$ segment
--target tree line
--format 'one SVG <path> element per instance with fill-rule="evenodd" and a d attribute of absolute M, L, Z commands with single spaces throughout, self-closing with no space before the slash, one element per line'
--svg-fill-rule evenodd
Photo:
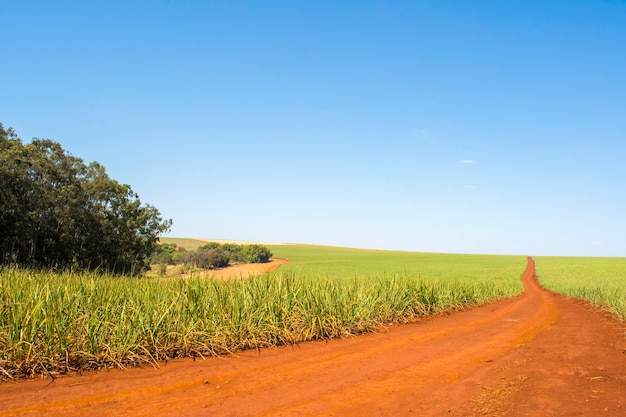
<path fill-rule="evenodd" d="M 243 245 L 232 243 L 221 244 L 217 242 L 210 242 L 193 251 L 186 251 L 185 249 L 174 244 L 159 244 L 151 258 L 151 264 L 169 265 L 179 263 L 203 269 L 213 269 L 225 267 L 231 264 L 246 263 L 265 263 L 269 261 L 272 255 L 270 249 L 263 245 L 255 244 Z"/>
<path fill-rule="evenodd" d="M 149 268 L 149 257 L 156 249 L 159 235 L 170 229 L 172 221 L 164 219 L 155 207 L 143 203 L 129 185 L 120 183 L 108 176 L 103 166 L 96 162 L 85 164 L 83 160 L 66 152 L 59 143 L 46 139 L 34 139 L 25 145 L 11 128 L 6 129 L 0 122 L 0 264 L 40 268 L 95 270 L 128 275 L 138 274 Z"/>

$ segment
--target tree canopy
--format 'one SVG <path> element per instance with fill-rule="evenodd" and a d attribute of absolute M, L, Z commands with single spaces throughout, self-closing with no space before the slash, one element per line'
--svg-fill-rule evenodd
<path fill-rule="evenodd" d="M 11 128 L 5 129 L 0 122 L 0 264 L 63 269 L 97 269 L 118 274 L 137 274 L 148 268 L 148 256 L 155 250 L 159 235 L 169 230 L 172 222 L 164 219 L 154 206 L 141 204 L 138 196 L 129 185 L 119 183 L 107 175 L 104 167 L 96 162 L 86 165 L 83 160 L 67 153 L 59 143 L 46 139 L 34 139 L 28 144 L 24 144 Z"/>

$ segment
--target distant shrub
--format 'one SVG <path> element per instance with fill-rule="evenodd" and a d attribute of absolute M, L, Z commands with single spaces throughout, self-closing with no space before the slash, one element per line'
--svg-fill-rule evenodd
<path fill-rule="evenodd" d="M 243 246 L 235 243 L 225 243 L 220 247 L 228 254 L 230 263 L 244 263 L 246 262 L 245 258 L 243 254 Z"/>
<path fill-rule="evenodd" d="M 220 244 L 216 242 L 210 242 L 201 246 L 196 251 L 182 252 L 175 252 L 171 253 L 171 262 L 176 263 L 182 262 L 186 265 L 204 269 L 212 269 L 225 267 L 230 264 L 241 263 L 267 263 L 272 255 L 270 250 L 265 246 L 256 244 L 248 245 L 241 245 L 233 243 Z"/>
<path fill-rule="evenodd" d="M 165 264 L 165 265 L 173 263 L 173 256 L 176 252 L 177 248 L 175 244 L 158 244 L 155 249 L 155 251 L 151 254 L 150 259 L 150 264 Z"/>
<path fill-rule="evenodd" d="M 242 252 L 228 252 L 229 260 L 231 264 L 246 263 L 246 260 Z"/>
<path fill-rule="evenodd" d="M 198 249 L 199 250 L 208 250 L 213 249 L 222 248 L 222 246 L 220 243 L 216 242 L 208 242 L 207 244 L 199 246 Z"/>
<path fill-rule="evenodd" d="M 171 256 L 173 264 L 174 263 L 184 263 L 187 255 L 187 252 L 185 251 L 176 251 L 178 252 L 174 252 Z"/>
<path fill-rule="evenodd" d="M 255 244 L 250 245 L 244 245 L 243 250 L 243 255 L 245 259 L 248 263 L 264 263 L 268 262 L 272 255 L 271 251 L 266 246 Z"/>
<path fill-rule="evenodd" d="M 177 250 L 177 245 L 173 243 L 162 243 L 157 247 L 157 251 L 161 251 L 173 253 L 174 252 Z"/>
<path fill-rule="evenodd" d="M 159 252 L 161 253 L 156 253 L 151 259 L 151 264 L 161 264 L 165 265 L 174 263 L 173 262 L 173 254 L 168 252 Z"/>
<path fill-rule="evenodd" d="M 200 249 L 188 253 L 185 260 L 187 263 L 199 268 L 206 269 L 214 269 L 228 266 L 229 262 L 228 254 L 218 247 L 213 249 Z"/>
<path fill-rule="evenodd" d="M 225 243 L 220 246 L 223 250 L 232 254 L 237 253 L 242 253 L 243 251 L 243 246 L 235 243 Z"/>

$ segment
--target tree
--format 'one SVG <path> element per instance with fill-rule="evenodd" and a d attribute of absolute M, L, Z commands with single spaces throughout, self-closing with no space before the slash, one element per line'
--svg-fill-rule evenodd
<path fill-rule="evenodd" d="M 67 154 L 60 144 L 46 139 L 33 139 L 30 144 L 24 144 L 11 128 L 5 130 L 0 122 L 0 242 L 0 263 L 8 265 L 17 264 L 30 267 L 96 269 L 122 274 L 136 274 L 148 269 L 148 257 L 155 249 L 159 235 L 171 228 L 171 220 L 164 220 L 156 208 L 141 203 L 138 196 L 129 185 L 119 183 L 108 177 L 103 166 L 95 162 L 87 166 L 82 159 Z"/>
<path fill-rule="evenodd" d="M 177 249 L 177 245 L 172 243 L 168 244 L 158 244 L 155 250 L 150 257 L 150 264 L 174 264 L 174 255 Z"/>
<path fill-rule="evenodd" d="M 163 264 L 167 265 L 173 263 L 172 254 L 168 252 L 160 252 L 156 254 L 152 256 L 151 255 L 150 262 L 152 264 Z"/>
<path fill-rule="evenodd" d="M 199 249 L 195 251 L 189 252 L 186 258 L 186 262 L 196 267 L 204 269 L 214 269 L 228 266 L 229 259 L 228 255 L 220 248 L 214 248 L 212 249 Z"/>
<path fill-rule="evenodd" d="M 245 258 L 243 255 L 243 246 L 235 243 L 224 243 L 221 247 L 229 256 L 230 263 L 245 263 Z"/>
<path fill-rule="evenodd" d="M 221 248 L 222 246 L 220 243 L 216 242 L 209 242 L 205 244 L 198 247 L 198 250 L 213 249 Z"/>
<path fill-rule="evenodd" d="M 173 253 L 172 254 L 172 262 L 175 263 L 180 263 L 184 262 L 186 254 L 187 254 L 186 249 L 183 247 L 177 247 L 175 252 Z"/>
<path fill-rule="evenodd" d="M 247 262 L 252 263 L 264 263 L 268 262 L 272 255 L 271 251 L 265 246 L 257 244 L 253 244 L 249 245 L 245 245 L 243 249 L 243 255 Z"/>

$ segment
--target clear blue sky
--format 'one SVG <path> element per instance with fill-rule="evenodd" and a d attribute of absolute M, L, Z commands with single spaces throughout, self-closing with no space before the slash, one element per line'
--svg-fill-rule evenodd
<path fill-rule="evenodd" d="M 25 142 L 34 137 L 55 139 L 75 156 L 102 163 L 113 178 L 131 185 L 144 203 L 152 204 L 174 222 L 171 236 L 291 242 L 438 252 L 626 256 L 626 3 L 622 1 L 330 1 L 326 2 L 156 1 L 6 1 L 1 1 L 0 123 L 13 127 Z"/>

